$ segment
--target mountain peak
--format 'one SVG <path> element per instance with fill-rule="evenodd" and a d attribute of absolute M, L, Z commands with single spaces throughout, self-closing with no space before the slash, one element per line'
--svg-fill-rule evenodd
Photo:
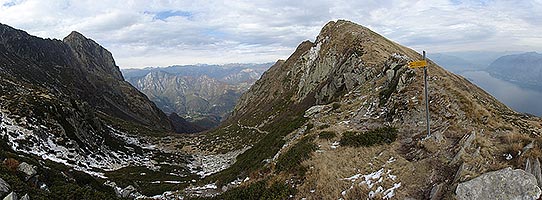
<path fill-rule="evenodd" d="M 76 31 L 72 31 L 68 36 L 63 39 L 63 42 L 70 46 L 72 50 L 76 52 L 77 57 L 84 63 L 87 64 L 83 66 L 86 71 L 101 75 L 106 77 L 111 76 L 118 80 L 124 80 L 119 68 L 116 65 L 112 55 L 109 51 L 94 41 L 86 37 L 80 33 Z"/>
<path fill-rule="evenodd" d="M 65 43 L 68 40 L 81 39 L 87 40 L 89 38 L 87 38 L 82 34 L 76 31 L 72 31 L 69 35 L 64 38 Z"/>

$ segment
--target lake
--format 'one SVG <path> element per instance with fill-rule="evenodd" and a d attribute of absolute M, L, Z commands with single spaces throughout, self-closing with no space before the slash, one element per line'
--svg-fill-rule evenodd
<path fill-rule="evenodd" d="M 497 99 L 513 109 L 519 112 L 527 113 L 539 116 L 542 116 L 542 92 L 522 87 L 519 86 L 513 83 L 492 77 L 488 72 L 482 71 L 466 71 L 458 73 L 461 75 L 467 78 L 467 79 L 495 97 Z"/>

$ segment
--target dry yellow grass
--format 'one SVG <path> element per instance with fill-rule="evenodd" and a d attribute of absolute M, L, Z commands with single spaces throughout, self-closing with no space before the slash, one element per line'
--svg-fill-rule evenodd
<path fill-rule="evenodd" d="M 296 198 L 319 199 L 336 199 L 340 198 L 349 199 L 364 199 L 368 198 L 368 192 L 376 190 L 377 186 L 381 186 L 385 189 L 392 188 L 394 183 L 401 183 L 401 186 L 395 190 L 395 198 L 413 197 L 419 199 L 424 199 L 422 191 L 427 190 L 431 183 L 430 180 L 433 173 L 427 162 L 436 162 L 430 159 L 416 163 L 410 162 L 399 156 L 398 152 L 393 150 L 398 148 L 399 142 L 391 145 L 384 145 L 372 147 L 353 148 L 349 147 L 340 147 L 336 149 L 330 149 L 328 144 L 320 144 L 325 151 L 320 153 L 315 153 L 312 159 L 304 163 L 310 169 L 306 176 L 305 182 L 298 188 L 299 192 Z M 366 175 L 384 169 L 383 181 L 370 189 L 364 184 L 359 183 L 365 179 L 361 177 L 354 182 L 344 179 L 357 174 Z M 398 177 L 392 181 L 388 176 L 388 170 L 391 170 L 390 174 Z M 340 194 L 345 190 L 347 195 Z"/>

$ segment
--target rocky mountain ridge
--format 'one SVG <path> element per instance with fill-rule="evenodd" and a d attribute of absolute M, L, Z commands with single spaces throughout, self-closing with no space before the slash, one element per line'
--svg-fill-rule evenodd
<path fill-rule="evenodd" d="M 101 112 L 126 120 L 154 127 L 158 130 L 173 130 L 167 118 L 160 110 L 141 93 L 124 81 L 121 72 L 114 62 L 111 53 L 93 41 L 86 38 L 77 32 L 73 32 L 62 41 L 57 40 L 43 39 L 28 35 L 26 32 L 17 30 L 5 25 L 0 25 L 0 37 L 5 59 L 2 67 L 6 73 L 33 84 L 42 86 L 54 92 L 62 93 L 75 98 L 84 100 Z"/>
<path fill-rule="evenodd" d="M 154 131 L 134 123 L 123 124 L 99 112 L 92 112 L 93 106 L 71 96 L 70 88 L 66 89 L 46 81 L 41 84 L 16 73 L 22 70 L 12 68 L 12 63 L 24 63 L 13 50 L 0 53 L 0 68 L 11 70 L 0 74 L 2 94 L 2 136 L 7 143 L 0 146 L 8 151 L 0 151 L 0 158 L 5 160 L 0 167 L 0 172 L 8 172 L 12 157 L 26 161 L 24 156 L 16 156 L 13 150 L 40 156 L 45 160 L 49 155 L 66 159 L 65 165 L 76 165 L 88 170 L 95 169 L 75 154 L 83 154 L 112 147 L 126 147 L 108 151 L 123 168 L 111 171 L 100 171 L 95 175 L 107 177 L 115 182 L 102 182 L 96 185 L 106 185 L 119 196 L 135 198 L 143 194 L 165 199 L 194 198 L 229 199 L 357 199 L 361 198 L 438 199 L 464 198 L 475 195 L 489 198 L 481 191 L 465 190 L 465 188 L 478 188 L 482 183 L 488 191 L 496 191 L 503 185 L 523 185 L 530 190 L 503 191 L 498 196 L 536 198 L 540 197 L 540 167 L 542 120 L 536 117 L 516 113 L 465 79 L 441 68 L 432 61 L 428 62 L 432 135 L 425 133 L 425 107 L 423 103 L 423 72 L 406 67 L 408 62 L 421 59 L 418 53 L 385 38 L 367 28 L 348 21 L 339 20 L 327 23 L 314 42 L 303 41 L 288 59 L 276 62 L 239 100 L 231 116 L 219 127 L 206 133 L 180 136 L 158 133 L 152 137 L 134 137 L 134 134 L 150 134 Z M 58 144 L 68 150 L 54 148 L 44 154 L 30 152 L 34 146 L 45 147 Z M 71 134 L 70 127 L 87 131 L 91 135 Z M 123 160 L 137 160 L 137 164 L 126 166 Z M 37 78 L 46 76 L 55 77 L 50 73 L 36 73 Z M 56 169 L 59 174 L 71 174 L 68 170 Z M 521 174 L 521 179 L 501 178 Z M 88 144 L 89 148 L 70 148 Z M 28 191 L 43 190 L 27 186 Z M 12 174 L 7 181 L 14 186 Z M 112 145 L 106 141 L 116 141 L 118 145 Z M 490 182 L 496 178 L 505 182 Z M 41 166 L 38 160 L 31 165 Z M 185 154 L 193 155 L 191 161 Z"/>
<path fill-rule="evenodd" d="M 180 152 L 168 153 L 156 147 L 155 138 L 162 139 L 166 136 L 175 137 L 174 128 L 171 122 L 163 112 L 142 93 L 125 81 L 110 52 L 91 40 L 74 31 L 63 41 L 39 38 L 0 23 L 0 138 L 0 177 L 12 186 L 13 196 L 28 193 L 30 198 L 45 199 L 92 199 L 96 198 L 113 199 L 120 197 L 136 197 L 148 194 L 157 195 L 156 187 L 167 187 L 168 184 L 150 185 L 152 181 L 167 179 L 178 182 L 191 178 L 187 164 L 191 158 Z M 158 178 L 140 182 L 142 177 L 125 174 L 116 174 L 135 169 L 141 170 L 143 174 L 152 172 Z M 23 176 L 17 168 L 34 169 L 32 175 Z M 106 177 L 110 182 L 105 185 Z M 137 185 L 133 179 L 139 180 Z M 180 175 L 166 175 L 172 173 Z"/>
<path fill-rule="evenodd" d="M 237 161 L 231 167 L 208 178 L 218 184 L 248 177 L 253 184 L 263 182 L 268 185 L 274 185 L 269 190 L 280 188 L 285 183 L 285 188 L 295 188 L 296 192 L 289 190 L 281 191 L 299 198 L 317 199 L 393 198 L 436 199 L 455 199 L 457 185 L 487 172 L 502 169 L 506 167 L 523 168 L 527 159 L 538 159 L 542 129 L 542 119 L 517 113 L 496 100 L 491 96 L 465 79 L 449 72 L 429 61 L 430 110 L 432 133 L 428 138 L 425 129 L 425 113 L 423 101 L 423 72 L 406 67 L 408 62 L 421 59 L 418 53 L 389 40 L 366 28 L 347 21 L 340 20 L 326 24 L 314 42 L 306 41 L 300 44 L 294 53 L 286 60 L 276 62 L 240 99 L 231 117 L 219 130 L 207 134 L 203 141 L 213 141 L 214 145 L 199 146 L 211 152 L 220 152 L 251 147 L 237 157 Z M 234 191 L 222 195 L 242 195 L 246 193 Z M 245 185 L 244 190 L 250 190 L 254 185 Z M 269 195 L 264 191 L 253 195 Z M 287 163 L 303 163 L 300 165 L 292 165 Z"/>

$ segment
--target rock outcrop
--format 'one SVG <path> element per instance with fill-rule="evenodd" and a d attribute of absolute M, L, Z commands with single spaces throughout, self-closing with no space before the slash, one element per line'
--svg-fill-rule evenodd
<path fill-rule="evenodd" d="M 21 162 L 23 163 L 20 163 L 17 169 L 19 171 L 25 174 L 27 180 L 37 174 L 37 170 L 36 172 L 37 167 L 29 164 L 25 162 Z"/>
<path fill-rule="evenodd" d="M 536 178 L 538 185 L 538 186 L 542 188 L 542 173 L 541 166 L 540 162 L 538 158 L 527 158 L 525 164 L 525 170 L 526 172 L 531 174 Z"/>
<path fill-rule="evenodd" d="M 457 186 L 456 192 L 458 200 L 469 200 L 473 199 L 482 200 L 505 199 L 530 200 L 539 198 L 542 193 L 541 189 L 537 186 L 537 181 L 534 176 L 520 169 L 514 170 L 510 168 L 506 168 L 501 170 L 485 173 L 469 181 L 461 183 Z"/>
<path fill-rule="evenodd" d="M 7 183 L 1 178 L 0 179 L 0 197 L 4 196 L 6 194 L 10 191 L 10 185 Z"/>

